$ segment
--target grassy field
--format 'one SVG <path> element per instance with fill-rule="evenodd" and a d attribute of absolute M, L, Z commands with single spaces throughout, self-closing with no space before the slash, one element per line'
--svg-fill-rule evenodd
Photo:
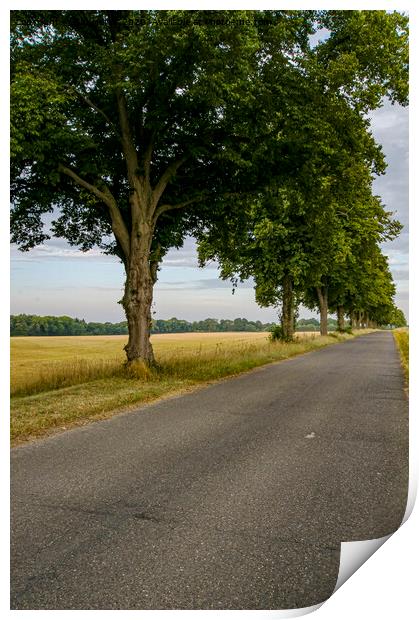
<path fill-rule="evenodd" d="M 126 336 L 36 337 L 11 338 L 11 436 L 14 443 L 96 419 L 108 417 L 114 413 L 142 403 L 189 390 L 200 384 L 236 374 L 267 363 L 277 361 L 347 339 L 352 336 L 335 334 L 322 338 L 312 333 L 298 334 L 298 342 L 287 344 L 269 342 L 266 333 L 234 333 L 154 335 L 152 340 L 159 369 L 149 370 L 140 365 L 128 372 L 123 365 Z"/>
<path fill-rule="evenodd" d="M 11 395 L 26 395 L 53 388 L 80 383 L 93 378 L 107 376 L 121 370 L 121 364 L 125 359 L 124 346 L 127 341 L 127 336 L 86 336 L 64 337 L 25 337 L 11 338 Z M 267 334 L 263 332 L 255 333 L 193 333 L 154 335 L 151 339 L 156 357 L 159 363 L 164 363 L 173 359 L 187 359 L 191 357 L 219 353 L 225 350 L 233 352 L 249 344 L 266 342 Z"/>
<path fill-rule="evenodd" d="M 404 369 L 407 385 L 409 381 L 409 334 L 407 329 L 403 328 L 404 329 L 398 329 L 393 332 L 394 337 L 399 350 L 402 367 Z"/>

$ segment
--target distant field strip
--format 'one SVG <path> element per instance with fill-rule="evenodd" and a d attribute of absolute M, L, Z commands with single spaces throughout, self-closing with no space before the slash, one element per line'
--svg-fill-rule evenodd
<path fill-rule="evenodd" d="M 320 337 L 313 333 L 299 334 L 296 343 L 271 343 L 266 332 L 247 333 L 245 332 L 203 334 L 197 333 L 156 335 L 152 337 L 158 368 L 151 371 L 140 364 L 127 371 L 123 364 L 126 336 L 25 337 L 11 338 L 11 433 L 14 441 L 41 435 L 52 429 L 66 428 L 70 425 L 82 424 L 89 420 L 107 417 L 113 412 L 158 398 L 190 389 L 197 384 L 233 375 L 267 363 L 277 361 L 347 339 L 352 336 L 334 334 L 327 337 Z"/>

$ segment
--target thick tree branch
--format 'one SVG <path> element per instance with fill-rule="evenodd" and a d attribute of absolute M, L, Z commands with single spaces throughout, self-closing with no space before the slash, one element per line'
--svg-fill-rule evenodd
<path fill-rule="evenodd" d="M 150 171 L 151 161 L 156 133 L 157 132 L 153 131 L 150 136 L 146 147 L 144 153 L 143 159 L 144 169 L 146 181 L 149 185 L 150 181 Z"/>
<path fill-rule="evenodd" d="M 136 150 L 131 132 L 125 95 L 122 89 L 119 86 L 116 90 L 116 95 L 121 133 L 121 137 L 124 155 L 126 160 L 129 180 L 132 187 L 134 187 L 135 178 L 138 167 L 138 159 Z"/>
<path fill-rule="evenodd" d="M 126 258 L 128 258 L 130 253 L 130 245 L 129 234 L 115 199 L 111 192 L 107 187 L 103 190 L 88 182 L 71 169 L 59 163 L 58 170 L 76 182 L 80 186 L 86 189 L 92 193 L 104 203 L 108 207 L 111 219 L 112 227 L 114 234 L 124 253 Z"/>
<path fill-rule="evenodd" d="M 125 94 L 120 86 L 116 90 L 116 95 L 121 133 L 122 146 L 127 168 L 127 172 L 130 191 L 130 198 L 131 214 L 133 225 L 133 232 L 136 228 L 135 223 L 139 221 L 141 206 L 145 211 L 148 202 L 147 189 L 146 185 L 141 184 L 138 174 L 139 167 L 138 162 L 138 156 L 131 130 Z"/>
<path fill-rule="evenodd" d="M 97 187 L 82 178 L 74 171 L 66 166 L 59 164 L 58 168 L 59 172 L 63 173 L 71 178 L 78 184 L 90 191 L 100 199 L 107 204 L 109 199 L 108 195 Z"/>
<path fill-rule="evenodd" d="M 154 209 L 156 209 L 159 201 L 162 195 L 168 184 L 173 177 L 176 173 L 180 166 L 184 164 L 189 156 L 185 155 L 178 159 L 173 161 L 166 169 L 164 173 L 161 176 L 153 191 L 153 201 Z"/>
<path fill-rule="evenodd" d="M 198 195 L 186 201 L 179 203 L 175 205 L 165 204 L 159 206 L 155 211 L 153 218 L 153 222 L 156 223 L 159 216 L 166 212 L 174 210 L 182 209 L 183 208 L 199 201 L 207 194 L 207 192 L 203 192 Z"/>
<path fill-rule="evenodd" d="M 157 276 L 159 265 L 162 259 L 163 254 L 161 244 L 157 244 L 156 249 L 150 255 L 150 272 L 152 279 L 154 285 L 157 281 Z"/>

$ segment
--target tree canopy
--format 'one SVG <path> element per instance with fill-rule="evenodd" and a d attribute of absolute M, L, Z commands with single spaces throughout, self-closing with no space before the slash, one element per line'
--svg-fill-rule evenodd
<path fill-rule="evenodd" d="M 24 250 L 46 239 L 40 216 L 57 206 L 62 210 L 51 231 L 85 250 L 100 244 L 126 262 L 130 252 L 130 232 L 133 222 L 147 206 L 149 219 L 155 222 L 153 247 L 158 248 L 158 259 L 170 247 L 182 241 L 176 231 L 188 224 L 181 208 L 197 203 L 212 203 L 227 194 L 242 193 L 263 185 L 262 168 L 253 164 L 266 148 L 260 141 L 262 132 L 269 133 L 265 118 L 259 118 L 263 80 L 262 68 L 274 63 L 268 56 L 269 47 L 278 51 L 284 69 L 291 75 L 297 72 L 291 61 L 307 44 L 307 37 L 314 27 L 311 12 L 287 11 L 271 12 L 269 25 L 258 26 L 257 12 L 234 12 L 234 20 L 241 19 L 240 26 L 230 25 L 231 11 L 210 12 L 216 20 L 212 25 L 207 11 L 203 24 L 201 11 L 12 11 L 12 195 L 14 203 L 12 222 L 13 238 Z M 107 240 L 113 230 L 117 243 Z M 171 220 L 179 215 L 179 226 Z"/>

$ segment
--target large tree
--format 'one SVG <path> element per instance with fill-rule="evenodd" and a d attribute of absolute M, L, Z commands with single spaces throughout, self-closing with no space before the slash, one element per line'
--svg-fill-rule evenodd
<path fill-rule="evenodd" d="M 12 238 L 24 251 L 48 239 L 49 232 L 43 229 L 43 214 L 54 211 L 51 232 L 86 251 L 95 244 L 120 258 L 126 270 L 125 292 L 122 301 L 129 327 L 129 340 L 126 349 L 128 361 L 139 359 L 151 364 L 154 359 L 149 337 L 153 288 L 161 259 L 170 247 L 181 245 L 184 234 L 193 224 L 212 214 L 223 200 L 242 198 L 259 188 L 275 170 L 266 143 L 275 130 L 260 103 L 269 95 L 269 85 L 264 84 L 266 71 L 281 67 L 283 89 L 297 71 L 294 58 L 305 53 L 315 17 L 314 12 L 286 11 L 263 12 L 133 11 L 13 11 L 12 16 Z"/>

